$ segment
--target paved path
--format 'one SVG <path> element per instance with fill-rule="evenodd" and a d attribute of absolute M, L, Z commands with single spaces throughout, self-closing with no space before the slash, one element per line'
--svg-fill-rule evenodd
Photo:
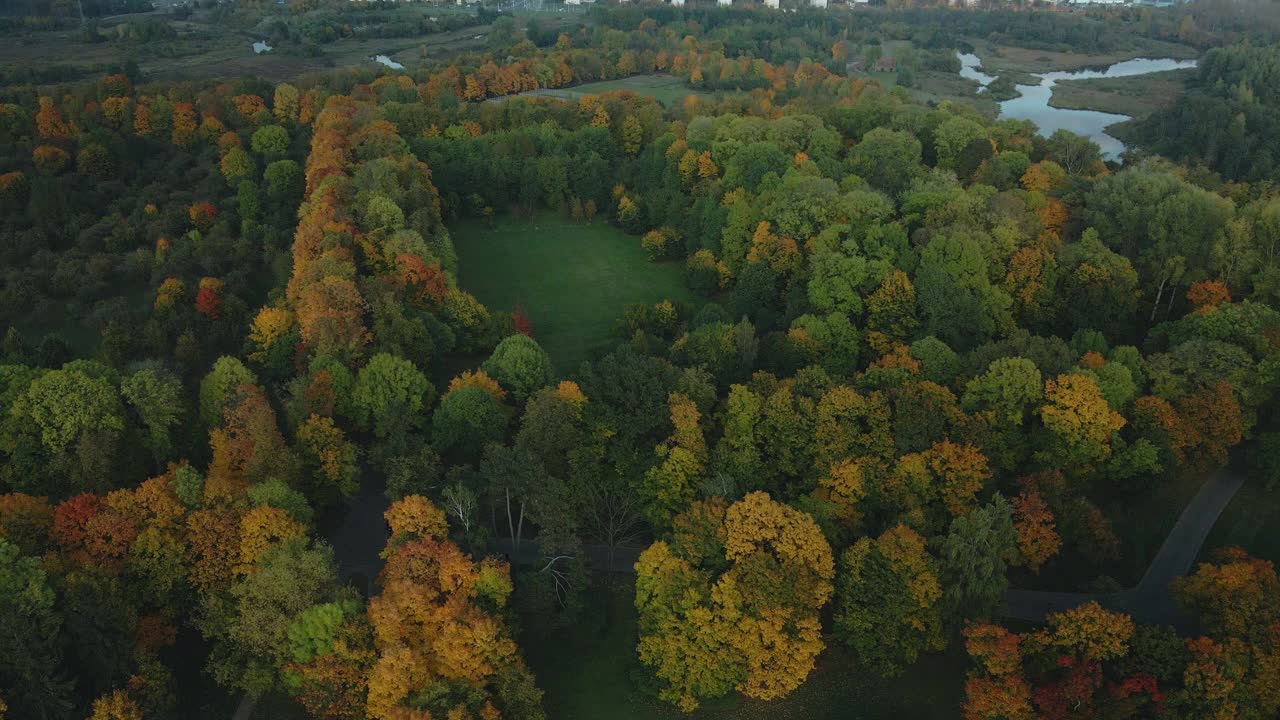
<path fill-rule="evenodd" d="M 1173 580 L 1188 573 L 1219 516 L 1245 481 L 1244 475 L 1229 468 L 1222 468 L 1212 474 L 1183 511 L 1150 565 L 1137 585 L 1119 593 L 1101 595 L 1078 593 L 1009 590 L 1004 597 L 1004 616 L 1034 622 L 1042 622 L 1048 613 L 1061 611 L 1091 600 L 1096 600 L 1105 607 L 1126 612 L 1143 624 L 1185 625 L 1169 589 Z"/>

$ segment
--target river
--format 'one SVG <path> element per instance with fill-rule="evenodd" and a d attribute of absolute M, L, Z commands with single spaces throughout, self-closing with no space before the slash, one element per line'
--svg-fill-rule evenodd
<path fill-rule="evenodd" d="M 1037 85 L 1015 85 L 1020 97 L 998 103 L 1001 110 L 998 117 L 1032 121 L 1038 126 L 1040 135 L 1047 137 L 1057 130 L 1064 129 L 1090 138 L 1101 147 L 1103 158 L 1117 161 L 1125 149 L 1125 145 L 1104 131 L 1108 126 L 1129 120 L 1131 116 L 1097 111 L 1056 108 L 1049 105 L 1054 85 L 1062 80 L 1126 77 L 1196 67 L 1196 60 L 1152 59 L 1140 58 L 1116 63 L 1103 70 L 1058 71 L 1033 74 L 1041 80 Z M 961 62 L 960 76 L 979 82 L 981 92 L 997 78 L 980 71 L 981 60 L 973 53 L 956 53 Z"/>

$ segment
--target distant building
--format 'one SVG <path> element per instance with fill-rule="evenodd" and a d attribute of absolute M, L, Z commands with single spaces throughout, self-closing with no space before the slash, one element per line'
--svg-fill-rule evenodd
<path fill-rule="evenodd" d="M 811 6 L 815 8 L 828 8 L 828 0 L 810 0 Z"/>
<path fill-rule="evenodd" d="M 892 57 L 880 57 L 873 66 L 874 71 L 881 72 L 896 72 L 896 59 Z"/>
<path fill-rule="evenodd" d="M 774 9 L 778 9 L 780 7 L 779 0 L 763 0 L 766 7 Z"/>

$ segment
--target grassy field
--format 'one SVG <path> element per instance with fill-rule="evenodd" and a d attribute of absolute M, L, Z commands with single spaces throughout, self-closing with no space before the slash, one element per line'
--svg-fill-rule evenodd
<path fill-rule="evenodd" d="M 1185 69 L 1127 77 L 1061 81 L 1055 84 L 1050 103 L 1053 107 L 1069 109 L 1086 109 L 1127 115 L 1137 118 L 1145 117 L 1158 110 L 1169 107 L 1185 92 L 1187 80 L 1194 76 L 1195 70 Z"/>
<path fill-rule="evenodd" d="M 819 657 L 817 668 L 802 686 L 787 698 L 770 702 L 747 700 L 736 695 L 706 703 L 694 713 L 684 714 L 639 689 L 646 676 L 635 655 L 636 628 L 630 584 L 619 578 L 612 594 L 596 593 L 596 597 L 608 597 L 607 618 L 579 632 L 579 637 L 553 642 L 524 643 L 524 651 L 545 694 L 544 703 L 548 717 L 562 720 L 953 720 L 960 714 L 965 656 L 960 648 L 924 658 L 897 678 L 884 680 L 861 668 L 848 651 L 834 646 Z"/>
<path fill-rule="evenodd" d="M 690 88 L 683 79 L 668 75 L 652 74 L 633 76 L 621 79 L 588 83 L 567 88 L 534 90 L 516 95 L 552 97 L 572 100 L 587 95 L 620 90 L 629 90 L 638 94 L 652 97 L 668 107 L 678 103 L 688 96 L 693 95 L 708 97 L 716 94 Z M 506 98 L 494 98 L 498 101 Z"/>
<path fill-rule="evenodd" d="M 1143 38 L 1136 38 L 1134 47 L 1107 53 L 1094 54 L 1071 52 L 1061 52 L 1004 45 L 996 45 L 981 39 L 970 39 L 976 53 L 982 60 L 984 72 L 996 76 L 1010 72 L 1027 73 L 1038 73 L 1082 69 L 1110 65 L 1115 63 L 1140 57 L 1185 59 L 1198 57 L 1199 51 L 1188 46 Z"/>
<path fill-rule="evenodd" d="M 1212 549 L 1228 546 L 1240 546 L 1254 556 L 1280 563 L 1280 508 L 1275 501 L 1278 491 L 1268 491 L 1259 483 L 1260 478 L 1250 477 L 1221 515 L 1207 539 L 1201 554 L 1202 561 L 1208 559 Z"/>
<path fill-rule="evenodd" d="M 82 74 L 93 74 L 108 66 L 122 64 L 128 57 L 136 60 L 148 80 L 200 80 L 254 76 L 275 82 L 294 79 L 303 74 L 327 72 L 336 67 L 366 66 L 376 68 L 370 57 L 382 53 L 411 68 L 425 58 L 444 58 L 460 52 L 484 50 L 490 26 L 482 25 L 412 37 L 349 37 L 322 44 L 320 55 L 313 57 L 285 53 L 283 48 L 256 55 L 250 45 L 265 37 L 249 19 L 238 16 L 220 19 L 207 10 L 198 10 L 185 20 L 177 20 L 167 13 L 154 12 L 120 16 L 99 22 L 99 33 L 106 39 L 99 43 L 83 43 L 78 28 L 26 33 L 0 44 L 0 65 L 40 64 L 78 67 Z M 118 38 L 116 27 L 145 20 L 165 21 L 178 34 L 175 39 L 138 43 Z M 439 15 L 458 11 L 446 7 L 406 5 L 399 11 L 405 15 Z M 533 13 L 541 19 L 563 26 L 583 19 L 581 13 Z"/>
<path fill-rule="evenodd" d="M 626 234 L 599 219 L 590 224 L 573 224 L 551 213 L 541 213 L 531 219 L 499 217 L 492 228 L 479 221 L 468 221 L 451 229 L 460 258 L 460 284 L 494 311 L 509 311 L 518 303 L 530 315 L 535 338 L 552 356 L 560 371 L 572 370 L 594 350 L 608 344 L 625 305 L 666 300 L 693 301 L 693 294 L 684 286 L 680 266 L 650 263 L 640 246 L 639 238 Z"/>

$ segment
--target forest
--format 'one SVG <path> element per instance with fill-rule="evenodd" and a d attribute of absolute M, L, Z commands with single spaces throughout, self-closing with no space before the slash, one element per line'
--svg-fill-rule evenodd
<path fill-rule="evenodd" d="M 1006 720 L 1272 720 L 1280 711 L 1280 140 L 1280 15 L 1268 1 L 1062 12 L 893 7 L 802 11 L 605 3 L 571 16 L 486 10 L 425 21 L 416 8 L 309 1 L 197 8 L 291 46 L 475 31 L 477 43 L 423 53 L 402 69 L 367 63 L 273 80 L 247 75 L 159 80 L 142 38 L 91 41 L 123 49 L 103 70 L 38 79 L 25 67 L 0 67 L 0 358 L 0 719 L 536 720 L 763 717 Z M 1132 55 L 1175 42 L 1200 56 L 1184 94 L 1136 125 L 1121 163 L 1086 138 L 994 116 L 975 103 L 922 97 L 916 73 L 954 73 L 975 41 L 1042 52 Z M 26 1 L 6 10 L 0 33 L 81 32 L 66 3 Z M 895 77 L 857 70 L 885 47 L 898 53 Z M 661 100 L 623 83 L 656 76 L 681 92 Z M 1186 541 L 1184 520 L 1216 501 L 1199 537 Z M 127 13 L 129 3 L 84 2 L 85 13 Z M 555 96 L 591 83 L 619 88 Z"/>

